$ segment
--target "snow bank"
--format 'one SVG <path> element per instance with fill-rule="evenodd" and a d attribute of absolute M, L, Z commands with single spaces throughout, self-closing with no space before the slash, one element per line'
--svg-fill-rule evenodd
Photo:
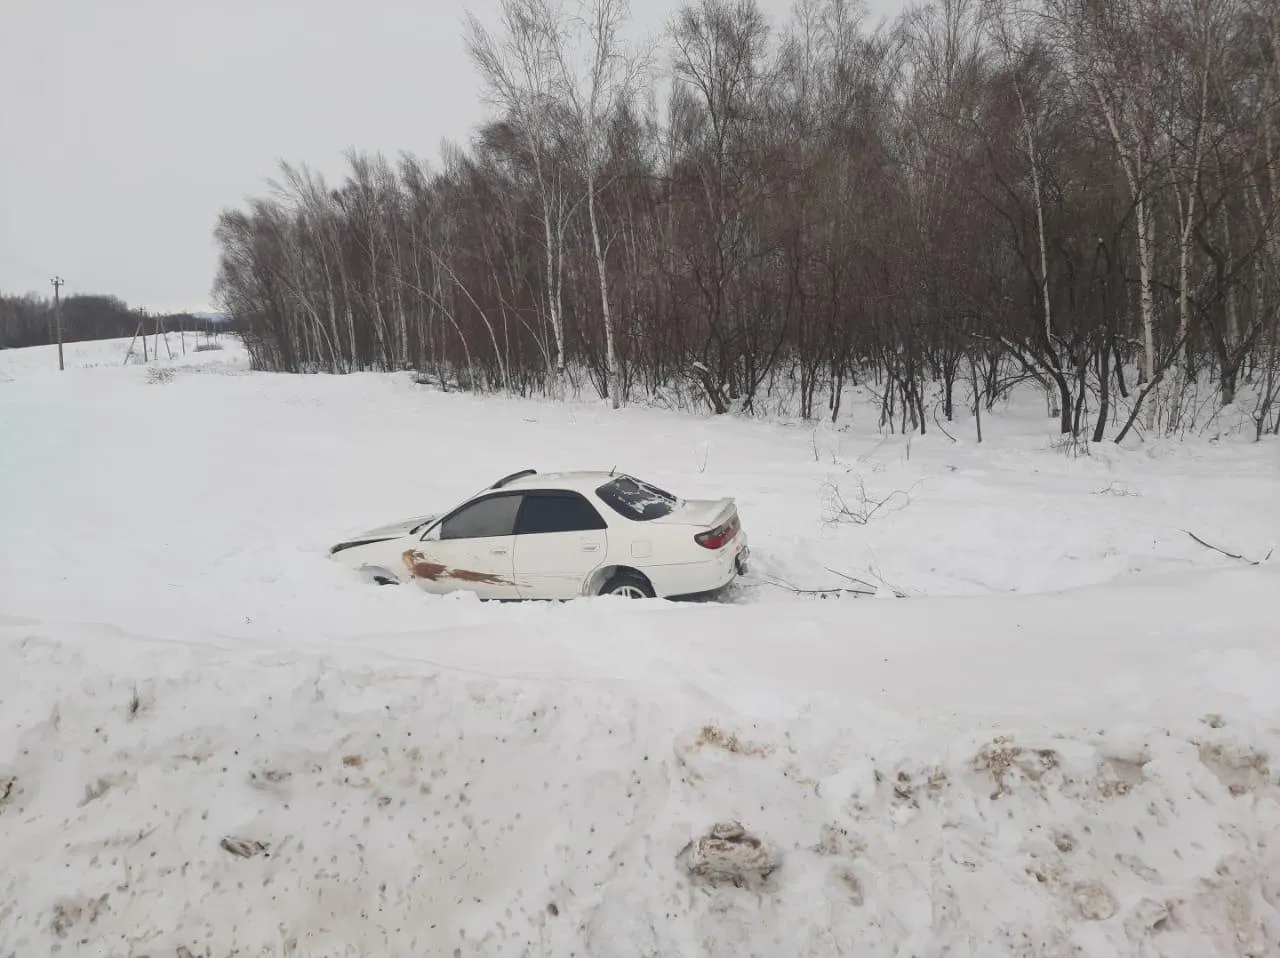
<path fill-rule="evenodd" d="M 1237 600 L 1280 587 L 1275 573 L 1224 573 L 1194 593 L 1178 582 L 1133 599 L 1127 591 L 1079 596 L 1095 612 L 1064 626 L 1062 597 L 951 601 L 912 622 L 891 626 L 898 603 L 869 603 L 838 617 L 823 607 L 797 621 L 790 608 L 720 619 L 697 609 L 647 615 L 610 636 L 611 609 L 533 614 L 520 632 L 501 625 L 400 638 L 393 651 L 214 648 L 126 636 L 111 628 L 10 621 L 1 632 L 0 776 L 9 782 L 0 812 L 0 952 L 20 954 L 207 955 L 725 955 L 1271 955 L 1280 941 L 1280 784 L 1275 767 L 1280 656 Z M 781 866 L 760 885 L 706 884 L 688 876 L 679 855 L 717 823 L 735 820 L 779 850 Z M 1186 637 L 1216 634 L 1211 653 Z"/>
<path fill-rule="evenodd" d="M 367 956 L 1045 956 L 1271 957 L 1280 944 L 1280 563 L 1245 564 L 1196 545 L 1183 528 L 1259 559 L 1280 535 L 1278 444 L 1191 443 L 1070 458 L 1046 447 L 1042 417 L 1014 409 L 985 423 L 988 444 L 879 441 L 859 410 L 849 431 L 438 394 L 395 376 L 295 377 L 249 375 L 234 349 L 173 363 L 169 382 L 118 362 L 125 344 L 73 344 L 62 376 L 18 350 L 0 356 L 0 954 L 316 958 Z M 512 469 L 612 465 L 614 460 L 684 494 L 737 494 L 762 576 L 726 605 L 588 600 L 563 605 L 495 606 L 360 585 L 322 556 L 343 531 L 435 508 Z M 912 489 L 910 504 L 862 526 L 823 524 L 823 486 L 861 477 L 870 490 Z M 840 585 L 830 568 L 900 587 L 912 599 L 805 601 L 763 580 Z M 706 835 L 736 821 L 749 843 L 720 849 L 741 866 L 739 883 L 708 879 Z"/>

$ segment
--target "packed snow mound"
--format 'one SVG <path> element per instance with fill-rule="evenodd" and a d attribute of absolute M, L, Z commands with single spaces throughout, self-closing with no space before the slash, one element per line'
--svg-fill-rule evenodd
<path fill-rule="evenodd" d="M 117 629 L 11 620 L 1 629 L 0 722 L 0 953 L 86 955 L 375 955 L 794 956 L 885 955 L 1060 956 L 1090 954 L 1203 958 L 1276 955 L 1280 940 L 1280 654 L 1272 637 L 1246 633 L 1249 613 L 1224 611 L 1245 591 L 1280 587 L 1273 570 L 1223 574 L 1186 602 L 1179 582 L 1143 597 L 1153 635 L 1126 633 L 1140 603 L 1099 592 L 1076 653 L 1058 648 L 1066 633 L 1055 598 L 960 600 L 947 611 L 952 647 L 876 627 L 900 603 L 871 603 L 867 622 L 826 615 L 796 624 L 786 672 L 774 675 L 765 633 L 783 634 L 788 615 L 718 637 L 673 633 L 683 616 L 648 616 L 649 654 L 584 622 L 550 647 L 583 663 L 536 676 L 537 633 L 480 627 L 398 643 L 393 651 L 193 646 L 121 634 Z M 978 640 L 987 611 L 1019 603 L 1023 648 Z M 1217 629 L 1216 651 L 1199 651 L 1184 637 Z M 1181 640 L 1160 606 L 1184 621 Z M 1121 626 L 1097 635 L 1108 614 Z"/>

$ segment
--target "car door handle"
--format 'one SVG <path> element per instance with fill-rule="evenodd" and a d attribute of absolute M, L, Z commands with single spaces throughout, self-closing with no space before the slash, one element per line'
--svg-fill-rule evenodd
<path fill-rule="evenodd" d="M 495 555 L 506 555 L 508 551 L 506 548 L 494 548 L 490 550 L 490 554 Z"/>
<path fill-rule="evenodd" d="M 583 543 L 581 546 L 582 551 L 591 552 L 598 551 L 599 546 L 595 543 Z"/>

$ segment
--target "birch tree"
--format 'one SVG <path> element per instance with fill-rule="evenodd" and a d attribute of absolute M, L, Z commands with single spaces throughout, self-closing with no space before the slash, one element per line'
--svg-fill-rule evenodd
<path fill-rule="evenodd" d="M 478 68 L 488 100 L 503 111 L 524 141 L 534 172 L 542 228 L 545 259 L 545 295 L 547 314 L 554 340 L 554 370 L 558 381 L 564 376 L 565 342 L 562 302 L 565 227 L 569 206 L 560 168 L 556 160 L 558 71 L 556 14 L 546 0 L 501 0 L 502 38 L 488 32 L 472 13 L 466 15 L 466 42 L 469 55 Z"/>
<path fill-rule="evenodd" d="M 598 198 L 599 178 L 608 153 L 608 131 L 622 109 L 635 98 L 649 65 L 647 50 L 629 48 L 620 35 L 631 14 L 627 0 L 583 0 L 577 13 L 564 20 L 549 17 L 543 21 L 546 41 L 556 68 L 556 87 L 567 108 L 580 172 L 583 178 L 589 228 L 599 288 L 600 310 L 606 345 L 606 370 L 605 389 L 615 410 L 621 403 L 614 320 L 611 308 L 606 244 L 602 236 Z"/>
<path fill-rule="evenodd" d="M 770 26 L 755 0 L 698 0 L 681 7 L 668 30 L 672 44 L 671 68 L 681 109 L 672 115 L 681 125 L 672 132 L 680 147 L 679 161 L 689 182 L 691 235 L 685 238 L 688 266 L 706 330 L 701 352 L 716 348 L 717 356 L 697 355 L 698 373 L 707 394 L 751 390 L 756 376 L 743 369 L 742 340 L 743 286 L 748 264 L 764 256 L 755 214 L 765 212 L 765 175 L 758 162 L 767 134 L 760 129 L 771 78 L 766 56 Z"/>
<path fill-rule="evenodd" d="M 1160 174 L 1156 137 L 1161 32 L 1160 15 L 1162 0 L 1046 0 L 1045 5 L 1053 37 L 1063 53 L 1078 91 L 1091 103 L 1109 140 L 1125 182 L 1132 211 L 1137 250 L 1139 314 L 1141 327 L 1140 382 L 1149 383 L 1155 378 L 1157 361 L 1155 284 L 1156 224 L 1155 198 Z M 1148 406 L 1148 426 L 1154 422 L 1154 406 Z"/>
<path fill-rule="evenodd" d="M 1061 359 L 1062 345 L 1054 329 L 1046 217 L 1046 201 L 1042 184 L 1044 176 L 1041 149 L 1045 113 L 1042 96 L 1037 95 L 1035 71 L 1027 69 L 1035 44 L 1034 29 L 1016 3 L 991 3 L 987 11 L 985 26 L 990 32 L 1017 105 L 1019 128 L 1018 146 L 1024 154 L 1030 172 L 1032 205 L 1035 218 L 1036 253 L 1043 338 L 1043 350 L 1052 375 L 1058 381 L 1060 392 L 1066 393 L 1063 366 Z M 1063 433 L 1069 431 L 1069 421 L 1065 409 L 1068 403 L 1060 396 Z M 1048 79 L 1042 69 L 1039 87 L 1043 87 Z"/>

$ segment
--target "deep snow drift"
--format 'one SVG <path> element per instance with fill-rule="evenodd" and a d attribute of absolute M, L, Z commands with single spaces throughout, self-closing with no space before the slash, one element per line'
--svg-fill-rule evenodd
<path fill-rule="evenodd" d="M 1280 444 L 1198 441 L 1072 456 L 1053 449 L 1037 396 L 989 418 L 981 447 L 964 421 L 947 437 L 879 438 L 871 412 L 855 406 L 848 429 L 440 394 L 400 376 L 290 377 L 248 374 L 238 348 L 121 367 L 126 343 L 72 344 L 64 375 L 47 349 L 0 355 L 0 955 L 321 956 L 519 955 L 1260 956 L 1280 952 L 1280 561 L 1246 564 L 1197 545 L 1183 530 L 1256 560 L 1280 540 Z M 507 471 L 616 465 L 686 495 L 735 494 L 752 540 L 755 576 L 722 605 L 585 600 L 563 605 L 495 606 L 362 585 L 323 557 L 344 532 L 448 505 Z M 685 871 L 689 842 L 734 819 L 777 852 L 778 867 L 763 880 L 712 884 Z M 828 522 L 833 485 L 856 510 L 860 480 L 871 502 L 902 492 L 866 524 Z M 817 599 L 785 590 L 847 587 L 850 576 L 909 599 Z"/>

